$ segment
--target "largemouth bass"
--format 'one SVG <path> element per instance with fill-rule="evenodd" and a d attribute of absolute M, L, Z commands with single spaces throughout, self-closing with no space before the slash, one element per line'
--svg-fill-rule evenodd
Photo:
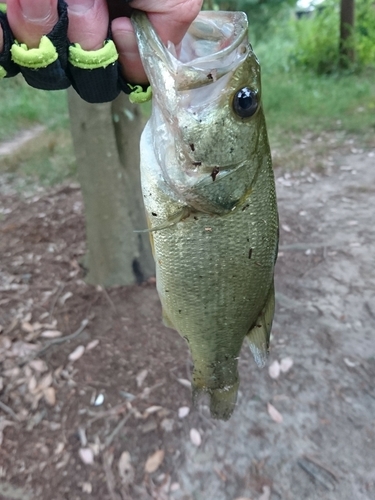
<path fill-rule="evenodd" d="M 144 13 L 135 12 L 133 18 L 140 54 L 153 91 L 152 115 L 141 137 L 141 169 L 142 189 L 156 267 L 157 288 L 162 305 L 164 324 L 175 329 L 188 343 L 194 366 L 192 377 L 193 400 L 197 401 L 203 393 L 209 395 L 211 416 L 226 420 L 231 416 L 236 402 L 239 383 L 238 362 L 241 347 L 246 337 L 257 364 L 263 367 L 267 357 L 274 310 L 274 293 L 273 278 L 278 242 L 278 218 L 273 171 L 264 115 L 261 102 L 260 66 L 248 41 L 246 14 L 239 12 L 215 12 L 200 12 L 178 49 L 171 44 L 167 47 L 162 43 Z"/>

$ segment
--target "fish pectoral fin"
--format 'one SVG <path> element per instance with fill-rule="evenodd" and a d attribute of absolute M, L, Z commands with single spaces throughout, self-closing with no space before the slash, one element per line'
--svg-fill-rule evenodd
<path fill-rule="evenodd" d="M 180 210 L 169 216 L 166 221 L 159 225 L 155 225 L 147 229 L 141 230 L 136 230 L 133 232 L 140 233 L 150 233 L 162 230 L 173 226 L 190 216 L 192 210 L 189 206 L 185 206 Z"/>
<path fill-rule="evenodd" d="M 162 308 L 162 320 L 164 325 L 169 328 L 173 329 L 177 330 L 176 329 L 173 323 L 170 319 L 164 308 Z"/>
<path fill-rule="evenodd" d="M 271 330 L 275 307 L 275 300 L 274 283 L 272 283 L 266 303 L 259 316 L 254 326 L 246 336 L 252 354 L 257 365 L 261 368 L 265 366 L 267 360 L 269 349 L 269 343 Z"/>

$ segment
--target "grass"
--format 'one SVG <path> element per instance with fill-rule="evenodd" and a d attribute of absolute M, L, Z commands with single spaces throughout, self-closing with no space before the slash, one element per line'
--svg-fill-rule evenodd
<path fill-rule="evenodd" d="M 15 78 L 2 80 L 0 84 L 0 100 L 1 104 L 0 123 L 0 141 L 12 136 L 22 129 L 30 127 L 36 123 L 41 123 L 46 125 L 50 128 L 67 128 L 69 123 L 67 105 L 66 92 L 62 91 L 47 92 L 34 89 L 28 86 L 20 76 Z"/>
<path fill-rule="evenodd" d="M 319 76 L 311 72 L 293 67 L 288 57 L 291 46 L 291 42 L 277 35 L 267 43 L 261 43 L 254 48 L 260 60 L 262 69 L 262 90 L 263 100 L 271 141 L 281 142 L 289 137 L 306 132 L 340 131 L 349 134 L 354 134 L 363 139 L 374 135 L 375 129 L 375 71 L 371 70 L 357 74 L 345 74 L 341 75 Z"/>

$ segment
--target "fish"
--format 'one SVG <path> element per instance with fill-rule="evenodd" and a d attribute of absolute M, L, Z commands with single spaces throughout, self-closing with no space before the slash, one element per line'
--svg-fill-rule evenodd
<path fill-rule="evenodd" d="M 279 224 L 274 176 L 262 102 L 260 65 L 248 40 L 248 20 L 243 12 L 201 11 L 177 48 L 171 43 L 163 44 L 144 12 L 135 11 L 132 18 L 141 59 L 152 89 L 152 111 L 141 137 L 141 184 L 156 272 L 157 289 L 161 302 L 164 325 L 176 330 L 187 342 L 192 358 L 192 396 L 194 405 L 207 400 L 212 418 L 229 420 L 236 405 L 239 385 L 238 362 L 242 345 L 246 338 L 257 365 L 262 368 L 266 364 L 275 305 L 274 270 L 278 249 Z"/>

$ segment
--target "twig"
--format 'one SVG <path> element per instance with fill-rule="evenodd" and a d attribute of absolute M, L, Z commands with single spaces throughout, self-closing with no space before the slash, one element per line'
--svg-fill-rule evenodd
<path fill-rule="evenodd" d="M 65 287 L 65 283 L 61 283 L 63 284 L 60 284 L 56 293 L 54 299 L 50 308 L 49 315 L 49 321 L 52 319 L 55 307 L 58 300 Z"/>
<path fill-rule="evenodd" d="M 297 462 L 300 467 L 308 474 L 312 477 L 329 491 L 333 491 L 335 488 L 334 484 L 332 480 L 333 479 L 337 481 L 336 477 L 327 469 L 321 465 L 312 460 L 307 457 L 304 457 Z"/>
<path fill-rule="evenodd" d="M 19 420 L 19 419 L 17 415 L 11 408 L 1 401 L 0 402 L 0 407 L 4 412 L 8 414 L 18 422 Z"/>
<path fill-rule="evenodd" d="M 102 290 L 107 300 L 112 308 L 117 315 L 118 313 L 118 311 L 114 303 L 108 293 L 106 289 L 103 286 Z"/>
<path fill-rule="evenodd" d="M 109 447 L 116 436 L 124 426 L 128 420 L 132 415 L 132 412 L 129 412 L 119 423 L 108 437 L 105 442 L 104 446 L 105 448 Z"/>
<path fill-rule="evenodd" d="M 111 500 L 121 500 L 120 496 L 116 492 L 116 480 L 114 474 L 112 470 L 113 456 L 113 452 L 108 450 L 103 453 L 103 465 L 107 486 L 108 492 Z"/>
<path fill-rule="evenodd" d="M 50 340 L 40 350 L 35 352 L 32 356 L 25 360 L 19 363 L 19 366 L 23 366 L 32 360 L 45 354 L 48 349 L 54 345 L 62 344 L 63 343 L 75 339 L 84 331 L 89 321 L 86 317 L 81 323 L 80 327 L 72 334 L 62 337 Z"/>

